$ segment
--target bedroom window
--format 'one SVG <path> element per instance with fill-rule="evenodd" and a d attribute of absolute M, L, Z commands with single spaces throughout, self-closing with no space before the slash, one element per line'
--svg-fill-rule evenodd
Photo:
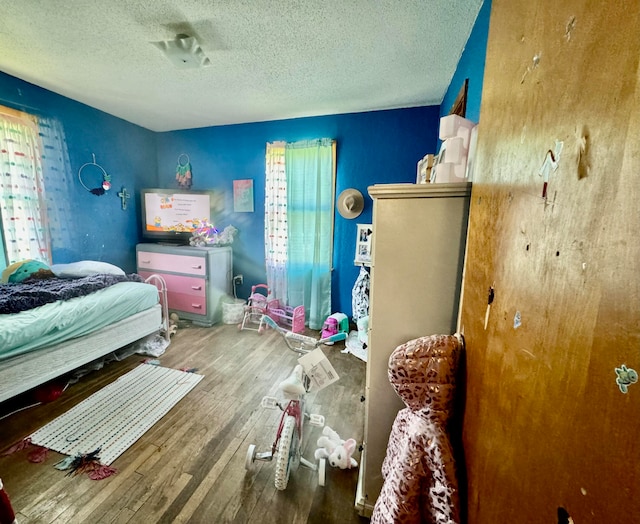
<path fill-rule="evenodd" d="M 51 264 L 50 241 L 46 216 L 46 207 L 42 163 L 42 148 L 37 117 L 27 113 L 0 106 L 0 160 L 2 167 L 0 174 L 0 220 L 6 265 L 25 259 L 35 259 Z"/>
<path fill-rule="evenodd" d="M 308 324 L 311 329 L 321 329 L 323 322 L 331 313 L 331 278 L 336 164 L 335 160 L 336 142 L 330 139 L 319 139 L 291 143 L 277 142 L 267 144 L 266 154 L 265 205 L 265 254 L 267 282 L 273 297 L 281 300 L 290 306 L 304 305 Z"/>

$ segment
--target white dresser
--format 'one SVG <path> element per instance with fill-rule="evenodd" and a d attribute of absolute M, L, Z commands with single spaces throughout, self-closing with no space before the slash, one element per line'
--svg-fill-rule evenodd
<path fill-rule="evenodd" d="M 388 360 L 391 353 L 400 344 L 422 336 L 434 334 L 452 334 L 456 330 L 471 188 L 471 183 L 451 184 L 394 184 L 369 186 L 368 191 L 373 200 L 373 227 L 367 370 L 366 375 L 364 444 L 355 504 L 362 516 L 370 516 L 383 483 L 381 469 L 392 424 L 398 411 L 405 407 L 388 381 Z"/>
<path fill-rule="evenodd" d="M 168 309 L 175 312 L 182 318 L 191 320 L 195 324 L 208 327 L 220 321 L 222 316 L 222 298 L 232 294 L 232 247 L 207 247 L 169 246 L 158 244 L 145 243 L 136 245 L 137 263 L 137 272 L 145 278 L 154 273 L 162 275 L 167 284 Z"/>

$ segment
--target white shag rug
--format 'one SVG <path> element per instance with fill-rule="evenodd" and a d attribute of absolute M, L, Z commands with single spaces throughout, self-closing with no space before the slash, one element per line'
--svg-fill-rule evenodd
<path fill-rule="evenodd" d="M 32 443 L 71 456 L 90 453 L 100 447 L 100 463 L 108 466 L 158 421 L 202 379 L 203 375 L 147 364 L 141 364 L 38 430 L 30 436 Z"/>

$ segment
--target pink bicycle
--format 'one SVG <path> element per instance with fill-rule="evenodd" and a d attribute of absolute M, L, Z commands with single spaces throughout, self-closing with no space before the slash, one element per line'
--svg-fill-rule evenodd
<path fill-rule="evenodd" d="M 320 467 L 306 459 L 301 454 L 304 433 L 305 421 L 316 427 L 324 427 L 324 416 L 317 414 L 308 414 L 305 410 L 305 396 L 311 385 L 311 381 L 305 372 L 302 365 L 298 364 L 288 378 L 279 384 L 279 388 L 286 402 L 280 402 L 278 398 L 269 396 L 262 397 L 261 406 L 265 408 L 282 410 L 275 438 L 270 450 L 263 452 L 257 452 L 256 445 L 251 444 L 247 451 L 245 463 L 245 467 L 248 471 L 256 460 L 265 461 L 271 461 L 275 458 L 275 487 L 279 490 L 286 489 L 291 471 L 297 469 L 300 464 L 315 471 L 319 471 L 319 484 L 324 486 L 324 467 Z M 270 327 L 277 330 L 283 337 L 289 349 L 299 354 L 305 354 L 328 342 L 337 342 L 346 338 L 346 333 L 339 333 L 323 339 L 317 339 L 288 331 L 282 328 L 272 319 L 265 315 L 262 320 Z"/>

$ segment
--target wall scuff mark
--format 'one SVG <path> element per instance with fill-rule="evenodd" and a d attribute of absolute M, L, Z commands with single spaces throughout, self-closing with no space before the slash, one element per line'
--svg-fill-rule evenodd
<path fill-rule="evenodd" d="M 581 180 L 589 175 L 591 164 L 589 156 L 590 156 L 590 137 L 588 127 L 584 126 L 581 134 L 578 140 L 578 159 L 577 157 L 578 180 Z"/>
<path fill-rule="evenodd" d="M 576 18 L 575 16 L 571 16 L 571 17 L 567 23 L 565 29 L 565 35 L 564 35 L 567 42 L 569 42 L 571 38 L 572 32 L 574 29 L 576 25 Z"/>

